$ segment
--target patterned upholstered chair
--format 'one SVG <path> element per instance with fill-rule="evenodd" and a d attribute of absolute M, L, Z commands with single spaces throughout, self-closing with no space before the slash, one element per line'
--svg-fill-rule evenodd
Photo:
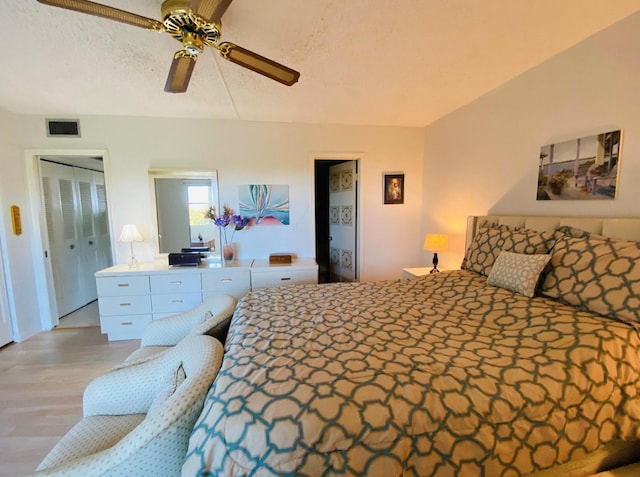
<path fill-rule="evenodd" d="M 237 303 L 237 298 L 223 293 L 206 298 L 202 304 L 186 312 L 150 322 L 144 329 L 140 348 L 134 352 L 127 358 L 126 362 L 135 361 L 142 361 L 175 345 L 187 336 L 202 335 L 202 334 L 212 336 L 224 343 L 231 319 Z"/>
<path fill-rule="evenodd" d="M 194 424 L 201 411 L 205 397 L 222 363 L 223 347 L 219 341 L 208 335 L 188 336 L 172 349 L 145 362 L 110 371 L 92 381 L 84 391 L 83 406 L 84 418 L 65 435 L 39 465 L 35 476 L 123 476 L 127 475 L 164 476 L 179 476 Z"/>

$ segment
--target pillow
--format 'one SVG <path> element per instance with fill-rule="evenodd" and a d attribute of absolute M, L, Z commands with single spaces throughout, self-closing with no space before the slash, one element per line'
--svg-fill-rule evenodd
<path fill-rule="evenodd" d="M 463 263 L 462 268 L 488 276 L 494 263 L 501 251 L 525 254 L 545 254 L 549 252 L 555 243 L 556 231 L 539 232 L 531 230 L 511 227 L 504 225 L 481 226 L 474 237 L 471 245 Z"/>
<path fill-rule="evenodd" d="M 545 267 L 551 258 L 550 254 L 521 254 L 504 251 L 502 251 L 496 260 L 487 279 L 487 284 L 510 290 L 528 297 L 533 297 L 542 272 Z"/>
<path fill-rule="evenodd" d="M 556 228 L 556 231 L 574 238 L 589 238 L 589 237 L 607 240 L 607 237 L 600 235 L 587 231 L 571 226 L 564 225 L 566 226 L 560 226 Z"/>
<path fill-rule="evenodd" d="M 540 290 L 542 294 L 580 308 L 629 323 L 640 329 L 640 243 L 628 241 L 610 239 L 595 235 L 587 235 L 582 237 L 559 237 L 551 254 L 550 268 L 541 285 Z"/>

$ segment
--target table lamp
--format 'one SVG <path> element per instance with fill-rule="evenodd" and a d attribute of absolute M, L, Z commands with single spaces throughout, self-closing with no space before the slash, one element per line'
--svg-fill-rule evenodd
<path fill-rule="evenodd" d="M 123 227 L 122 232 L 119 238 L 119 241 L 125 243 L 130 243 L 130 252 L 131 256 L 128 265 L 131 268 L 136 268 L 139 264 L 133 253 L 133 242 L 142 242 L 143 238 L 139 232 L 135 224 L 125 224 Z"/>
<path fill-rule="evenodd" d="M 425 237 L 424 244 L 424 250 L 433 252 L 433 268 L 429 273 L 435 273 L 439 272 L 437 267 L 438 263 L 438 259 L 437 252 L 443 252 L 448 250 L 448 240 L 446 235 L 440 234 L 431 234 L 427 233 Z"/>

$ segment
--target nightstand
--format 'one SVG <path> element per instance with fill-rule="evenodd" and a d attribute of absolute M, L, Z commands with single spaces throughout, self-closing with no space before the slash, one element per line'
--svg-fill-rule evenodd
<path fill-rule="evenodd" d="M 420 267 L 404 268 L 402 271 L 402 278 L 405 279 L 417 277 L 430 274 L 430 272 L 433 268 L 432 266 L 430 267 Z"/>

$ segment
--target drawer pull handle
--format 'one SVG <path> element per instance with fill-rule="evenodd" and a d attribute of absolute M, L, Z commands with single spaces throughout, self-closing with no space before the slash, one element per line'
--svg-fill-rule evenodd
<path fill-rule="evenodd" d="M 289 277 L 282 277 L 281 280 L 283 281 L 287 281 L 292 279 Z"/>
<path fill-rule="evenodd" d="M 226 283 L 228 283 L 234 281 L 230 278 L 223 278 L 225 279 L 221 279 L 220 281 Z"/>
<path fill-rule="evenodd" d="M 133 322 L 122 322 L 121 325 L 125 326 L 129 326 L 133 325 Z"/>
<path fill-rule="evenodd" d="M 131 303 L 120 303 L 120 306 L 126 307 L 131 306 Z"/>
<path fill-rule="evenodd" d="M 120 287 L 129 287 L 129 284 L 127 283 L 118 283 L 117 286 Z"/>
<path fill-rule="evenodd" d="M 180 281 L 172 281 L 171 284 L 174 285 L 180 285 L 183 283 Z"/>
<path fill-rule="evenodd" d="M 183 300 L 177 299 L 173 300 L 172 299 L 172 303 L 183 303 Z"/>

